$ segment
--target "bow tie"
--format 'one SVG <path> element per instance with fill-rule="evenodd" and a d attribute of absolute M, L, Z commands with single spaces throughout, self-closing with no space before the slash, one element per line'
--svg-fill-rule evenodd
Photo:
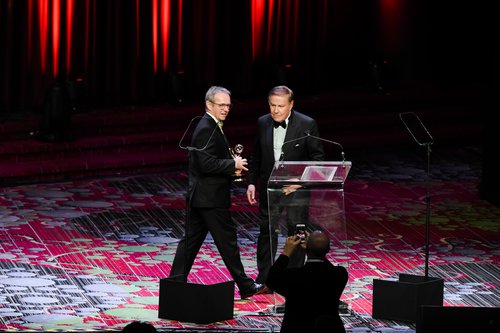
<path fill-rule="evenodd" d="M 286 121 L 280 122 L 273 121 L 273 126 L 274 128 L 278 128 L 280 126 L 284 128 L 285 130 L 286 128 Z"/>

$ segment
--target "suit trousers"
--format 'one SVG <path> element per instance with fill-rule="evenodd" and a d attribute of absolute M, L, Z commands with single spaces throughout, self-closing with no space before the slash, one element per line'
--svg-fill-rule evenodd
<path fill-rule="evenodd" d="M 270 195 L 268 207 L 264 206 L 260 208 L 260 214 L 261 218 L 260 225 L 260 230 L 257 242 L 257 265 L 259 274 L 256 279 L 256 283 L 265 283 L 269 271 L 276 257 L 278 245 L 278 235 L 283 234 L 289 236 L 294 235 L 296 224 L 302 223 L 307 225 L 309 212 L 309 193 L 303 189 L 287 196 L 281 195 Z M 291 255 L 288 267 L 303 267 L 305 259 L 305 253 L 300 247 Z M 280 220 L 284 214 L 286 223 L 280 225 Z"/>
<path fill-rule="evenodd" d="M 241 292 L 249 290 L 253 285 L 254 281 L 246 275 L 241 259 L 239 248 L 237 241 L 237 229 L 235 224 L 231 218 L 230 211 L 226 208 L 208 208 L 190 207 L 187 212 L 188 217 L 184 236 L 179 243 L 170 274 L 171 278 L 186 282 L 188 274 L 201 247 L 209 231 L 220 254 L 225 265 Z"/>

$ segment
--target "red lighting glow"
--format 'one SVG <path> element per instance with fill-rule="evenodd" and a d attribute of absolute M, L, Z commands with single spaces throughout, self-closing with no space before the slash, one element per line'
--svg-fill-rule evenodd
<path fill-rule="evenodd" d="M 67 75 L 70 75 L 71 63 L 71 48 L 72 30 L 73 26 L 74 4 L 74 0 L 67 0 L 66 6 L 66 71 Z"/>
<path fill-rule="evenodd" d="M 32 43 L 32 34 L 33 28 L 32 30 L 33 12 L 33 0 L 29 0 L 28 3 L 28 42 L 27 40 L 28 48 L 28 63 L 31 64 Z"/>
<path fill-rule="evenodd" d="M 152 0 L 152 35 L 153 41 L 152 39 L 153 49 L 153 63 L 154 73 L 158 73 L 157 72 L 158 66 L 157 68 L 158 60 L 157 54 L 158 48 L 158 4 L 157 0 Z"/>
<path fill-rule="evenodd" d="M 182 33 L 183 31 L 182 27 L 183 19 L 182 21 L 183 9 L 183 2 L 182 0 L 178 0 L 178 17 L 177 40 L 178 46 L 177 44 L 178 56 L 178 66 L 181 67 L 182 63 L 181 61 L 182 57 Z"/>
<path fill-rule="evenodd" d="M 52 17 L 52 45 L 53 67 L 53 75 L 55 79 L 58 74 L 59 62 L 59 58 L 60 36 L 60 0 L 53 0 Z"/>
<path fill-rule="evenodd" d="M 40 54 L 41 68 L 42 74 L 46 72 L 46 55 L 47 49 L 48 27 L 48 11 L 49 7 L 48 0 L 38 0 L 39 25 L 40 41 Z"/>
<path fill-rule="evenodd" d="M 252 58 L 254 61 L 261 52 L 262 38 L 264 21 L 265 7 L 265 0 L 253 0 L 251 6 L 252 14 Z"/>
<path fill-rule="evenodd" d="M 75 75 L 73 66 L 75 62 L 73 58 L 75 50 L 83 48 L 84 56 L 84 68 L 89 68 L 89 62 L 95 49 L 96 34 L 97 28 L 95 18 L 100 7 L 96 5 L 98 0 L 83 0 L 83 4 L 76 0 L 27 0 L 27 13 L 28 17 L 27 28 L 28 32 L 27 41 L 29 50 L 36 45 L 32 40 L 38 39 L 35 54 L 39 54 L 35 59 L 40 62 L 40 70 L 42 75 L 48 72 L 55 78 L 63 75 L 67 78 Z M 178 17 L 176 23 L 175 41 L 177 69 L 181 67 L 182 60 L 182 28 L 183 0 L 174 1 L 168 0 L 151 0 L 151 7 L 150 18 L 143 21 L 147 23 L 151 19 L 152 59 L 154 73 L 166 72 L 169 65 L 169 52 L 171 48 L 172 16 L 172 9 Z M 137 57 L 139 59 L 141 39 L 140 29 L 144 13 L 140 13 L 144 3 L 139 0 L 134 1 L 136 32 L 135 31 Z M 78 27 L 78 8 L 83 8 L 84 27 Z M 76 45 L 75 34 L 79 35 L 83 32 L 82 47 Z M 28 62 L 32 56 L 32 52 L 28 52 Z M 37 37 L 31 36 L 36 33 Z"/>
<path fill-rule="evenodd" d="M 404 1 L 398 0 L 379 0 L 379 8 L 380 12 L 379 25 L 382 34 L 381 39 L 383 42 L 383 46 L 386 52 L 390 54 L 394 54 L 398 52 L 401 47 L 401 38 L 404 28 L 402 20 L 404 13 Z"/>
<path fill-rule="evenodd" d="M 274 0 L 269 0 L 268 5 L 268 17 L 269 15 L 268 23 L 266 41 L 267 39 L 266 48 L 266 54 L 270 54 L 271 44 L 271 36 L 272 26 L 273 20 L 270 18 L 274 17 Z M 279 14 L 278 16 L 278 21 L 279 21 Z M 278 22 L 278 26 L 279 26 L 279 22 Z M 278 10 L 279 12 L 279 7 Z"/>
<path fill-rule="evenodd" d="M 168 52 L 169 41 L 170 19 L 170 0 L 161 0 L 161 35 L 162 57 L 162 68 L 165 72 L 167 68 Z"/>

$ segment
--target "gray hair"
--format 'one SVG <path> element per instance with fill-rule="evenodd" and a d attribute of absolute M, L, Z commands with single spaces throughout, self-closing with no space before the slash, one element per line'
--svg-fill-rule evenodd
<path fill-rule="evenodd" d="M 294 94 L 292 90 L 286 86 L 282 85 L 281 86 L 277 86 L 273 88 L 269 91 L 268 97 L 268 101 L 271 96 L 289 96 L 289 100 L 290 102 L 294 100 Z"/>
<path fill-rule="evenodd" d="M 231 93 L 228 89 L 220 86 L 211 86 L 206 93 L 205 97 L 205 101 L 208 101 L 213 102 L 213 100 L 214 96 L 218 93 L 225 93 L 229 95 L 230 97 Z"/>

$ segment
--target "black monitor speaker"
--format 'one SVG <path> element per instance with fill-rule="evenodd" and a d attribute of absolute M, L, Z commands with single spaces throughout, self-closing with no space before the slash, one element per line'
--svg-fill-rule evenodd
<path fill-rule="evenodd" d="M 482 333 L 495 333 L 500 332 L 500 307 L 473 307 L 451 306 L 422 306 L 420 310 L 419 317 L 416 324 L 416 333 L 440 333 L 444 332 L 463 333 L 469 333 L 473 332 Z"/>
<path fill-rule="evenodd" d="M 160 280 L 159 303 L 158 318 L 201 324 L 206 324 L 233 319 L 234 313 L 234 281 L 231 281 L 208 285 L 188 283 L 165 278 Z"/>

